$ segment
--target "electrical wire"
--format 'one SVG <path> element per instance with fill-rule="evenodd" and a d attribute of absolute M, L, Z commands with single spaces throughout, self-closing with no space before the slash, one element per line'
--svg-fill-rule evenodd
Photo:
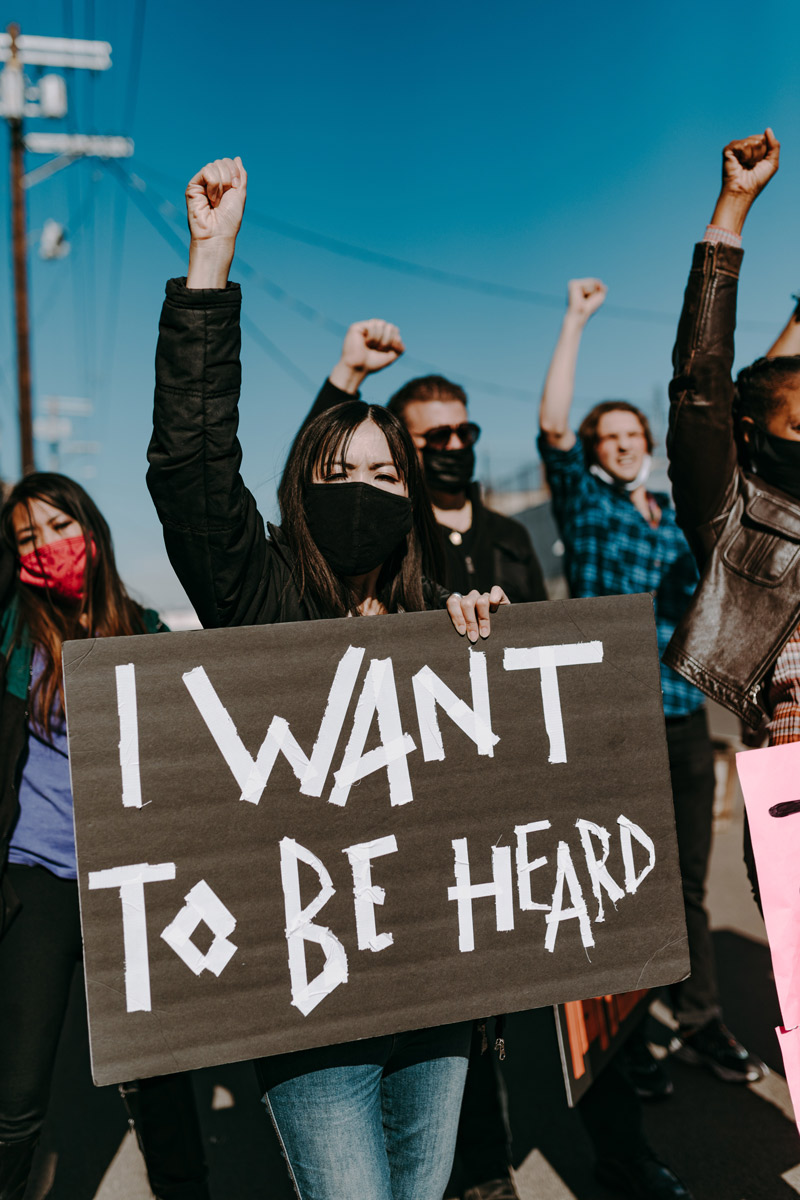
<path fill-rule="evenodd" d="M 106 308 L 106 322 L 104 342 L 105 354 L 102 376 L 105 386 L 110 390 L 117 334 L 122 286 L 122 265 L 126 233 L 128 201 L 124 189 L 116 189 L 114 195 L 112 225 L 109 286 Z M 146 7 L 146 0 L 137 0 L 134 12 L 128 85 L 123 109 L 122 130 L 126 136 L 132 135 L 140 79 Z"/>
<path fill-rule="evenodd" d="M 133 177 L 121 167 L 115 159 L 103 160 L 103 164 L 126 189 L 140 210 L 153 227 L 168 243 L 181 259 L 185 261 L 188 249 L 187 241 L 170 227 L 160 212 L 151 207 L 143 187 L 138 187 Z M 316 389 L 313 381 L 247 316 L 242 315 L 242 327 L 261 349 L 296 382 L 313 395 Z"/>
<path fill-rule="evenodd" d="M 565 306 L 565 296 L 493 282 L 466 274 L 430 267 L 416 262 L 363 247 L 256 211 L 248 206 L 248 221 L 292 240 L 342 256 L 458 289 L 527 304 L 563 310 Z M 605 303 L 603 307 L 604 314 L 617 319 L 667 325 L 676 329 L 678 318 L 676 314 L 656 310 Z M 182 186 L 162 173 L 137 161 L 137 171 L 142 170 L 172 187 L 182 190 Z M 737 327 L 755 331 L 774 330 L 772 322 L 757 320 L 740 320 Z"/>
<path fill-rule="evenodd" d="M 244 277 L 269 295 L 272 299 L 294 312 L 304 320 L 340 338 L 346 334 L 348 325 L 334 319 L 290 293 L 259 271 L 237 254 L 236 261 L 238 269 Z M 468 390 L 529 402 L 535 397 L 532 391 L 469 376 L 459 371 L 451 372 Z M 165 199 L 137 174 L 129 173 L 117 166 L 127 176 L 138 195 L 150 195 L 156 204 L 160 219 L 165 223 L 172 221 L 183 229 L 182 217 L 175 205 Z M 411 369 L 426 374 L 444 374 L 441 367 L 426 360 L 406 355 L 403 360 Z"/>

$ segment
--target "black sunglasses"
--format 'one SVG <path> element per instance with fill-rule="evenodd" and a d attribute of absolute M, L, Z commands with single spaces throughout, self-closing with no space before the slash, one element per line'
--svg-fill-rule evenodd
<path fill-rule="evenodd" d="M 465 422 L 458 425 L 445 425 L 436 427 L 418 435 L 424 439 L 427 448 L 438 451 L 443 451 L 447 446 L 453 433 L 461 442 L 463 447 L 468 448 L 474 445 L 480 436 L 481 430 L 479 426 L 472 422 Z"/>

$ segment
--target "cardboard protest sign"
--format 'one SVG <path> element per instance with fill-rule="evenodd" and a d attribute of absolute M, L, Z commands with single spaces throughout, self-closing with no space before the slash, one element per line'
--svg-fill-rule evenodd
<path fill-rule="evenodd" d="M 94 1078 L 98 1084 L 669 983 L 687 975 L 688 963 L 651 598 L 634 596 L 521 605 L 497 613 L 490 638 L 474 647 L 458 637 L 444 612 L 75 642 L 63 649 Z"/>
<path fill-rule="evenodd" d="M 610 995 L 557 1005 L 554 1010 L 559 1047 L 568 1105 L 573 1108 L 647 1013 L 650 996 L 649 990 L 645 989 L 621 995 Z"/>
<path fill-rule="evenodd" d="M 800 959 L 800 742 L 742 752 L 737 755 L 737 767 L 745 802 L 756 863 L 763 912 L 770 948 L 783 1025 L 777 1032 L 796 1117 L 800 1128 Z"/>

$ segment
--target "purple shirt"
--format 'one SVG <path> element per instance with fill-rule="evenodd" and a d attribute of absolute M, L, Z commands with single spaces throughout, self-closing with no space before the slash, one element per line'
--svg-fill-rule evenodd
<path fill-rule="evenodd" d="M 20 814 L 11 836 L 9 862 L 33 866 L 42 866 L 60 878 L 75 879 L 77 875 L 73 820 L 73 809 L 65 719 L 62 711 L 53 716 L 50 740 L 35 723 L 30 713 L 28 721 L 28 752 L 19 787 Z M 44 656 L 37 647 L 33 661 L 33 680 L 37 680 L 44 666 Z"/>

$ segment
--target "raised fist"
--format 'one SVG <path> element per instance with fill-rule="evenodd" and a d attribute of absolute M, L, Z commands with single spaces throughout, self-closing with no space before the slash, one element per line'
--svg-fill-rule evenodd
<path fill-rule="evenodd" d="M 406 350 L 399 331 L 396 326 L 381 319 L 371 319 L 352 324 L 347 331 L 342 348 L 341 363 L 351 371 L 367 375 L 381 370 L 395 362 Z"/>
<path fill-rule="evenodd" d="M 570 280 L 568 284 L 568 312 L 587 321 L 604 303 L 608 288 L 597 278 L 583 278 L 582 279 Z"/>
<path fill-rule="evenodd" d="M 771 128 L 767 128 L 764 133 L 730 142 L 723 150 L 722 189 L 730 195 L 743 197 L 753 201 L 779 168 L 780 145 Z"/>
<path fill-rule="evenodd" d="M 241 225 L 246 197 L 247 176 L 240 157 L 219 159 L 207 164 L 191 179 L 186 189 L 187 216 L 191 236 L 194 241 L 205 241 L 217 238 L 235 240 Z"/>

